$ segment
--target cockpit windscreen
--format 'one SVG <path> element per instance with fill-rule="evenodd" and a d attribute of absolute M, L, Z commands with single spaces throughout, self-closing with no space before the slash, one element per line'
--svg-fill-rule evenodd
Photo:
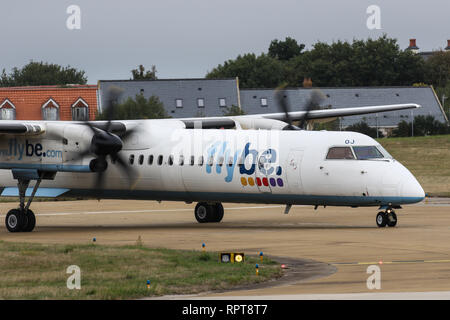
<path fill-rule="evenodd" d="M 378 159 L 385 158 L 385 156 L 378 150 L 376 146 L 353 146 L 353 149 L 356 156 L 358 160 Z"/>

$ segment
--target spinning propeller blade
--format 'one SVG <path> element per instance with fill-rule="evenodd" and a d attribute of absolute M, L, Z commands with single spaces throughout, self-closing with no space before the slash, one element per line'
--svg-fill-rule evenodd
<path fill-rule="evenodd" d="M 281 110 L 281 111 L 285 113 L 285 121 L 289 124 L 282 130 L 297 130 L 306 129 L 307 122 L 309 114 L 311 110 L 315 110 L 320 108 L 320 105 L 324 98 L 323 93 L 317 89 L 313 89 L 308 100 L 302 109 L 306 112 L 301 119 L 299 127 L 293 125 L 291 117 L 289 113 L 291 110 L 289 101 L 288 96 L 286 92 L 286 85 L 284 84 L 277 88 L 275 93 L 275 97 Z"/>
<path fill-rule="evenodd" d="M 112 131 L 112 121 L 117 117 L 117 101 L 123 91 L 124 90 L 115 86 L 111 86 L 107 92 L 107 104 L 104 109 L 104 113 L 107 121 L 106 125 L 100 128 L 87 121 L 79 124 L 89 128 L 93 134 L 90 146 L 85 150 L 79 153 L 73 160 L 79 160 L 89 155 L 96 156 L 90 163 L 91 170 L 96 173 L 95 189 L 99 190 L 103 190 L 105 178 L 105 172 L 108 166 L 107 156 L 111 159 L 113 164 L 117 164 L 120 171 L 124 173 L 130 182 L 130 186 L 134 186 L 137 179 L 137 173 L 124 158 L 120 154 L 124 143 L 131 135 L 137 131 L 134 127 L 119 136 Z"/>

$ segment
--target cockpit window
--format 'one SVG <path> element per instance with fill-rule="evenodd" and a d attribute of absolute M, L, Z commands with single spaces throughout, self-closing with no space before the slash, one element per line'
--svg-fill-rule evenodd
<path fill-rule="evenodd" d="M 355 159 L 352 151 L 350 147 L 333 147 L 329 149 L 326 159 Z"/>
<path fill-rule="evenodd" d="M 384 158 L 384 155 L 378 150 L 376 146 L 353 146 L 353 149 L 358 160 L 376 159 L 383 158 Z"/>
<path fill-rule="evenodd" d="M 378 145 L 376 146 L 379 151 L 384 155 L 384 158 L 393 159 L 392 155 L 389 154 L 386 149 L 381 146 L 382 145 Z"/>

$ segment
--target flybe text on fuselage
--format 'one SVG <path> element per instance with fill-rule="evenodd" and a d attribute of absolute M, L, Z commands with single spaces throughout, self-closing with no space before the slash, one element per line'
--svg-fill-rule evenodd
<path fill-rule="evenodd" d="M 51 149 L 45 150 L 41 143 L 33 143 L 27 140 L 20 142 L 16 138 L 8 140 L 8 149 L 0 149 L 0 156 L 10 156 L 17 157 L 17 160 L 21 160 L 25 157 L 41 157 L 58 158 L 62 158 L 62 154 L 63 154 L 61 150 L 55 150 Z"/>
<path fill-rule="evenodd" d="M 259 152 L 253 148 L 250 142 L 246 143 L 244 149 L 234 151 L 228 148 L 228 143 L 225 141 L 218 141 L 211 144 L 207 151 L 206 173 L 211 174 L 213 170 L 214 165 L 216 174 L 222 174 L 222 168 L 225 167 L 226 173 L 224 180 L 228 183 L 232 182 L 235 170 L 236 164 L 240 167 L 238 171 L 240 175 L 252 176 L 258 171 L 261 175 L 266 176 L 276 175 L 279 176 L 282 174 L 282 167 L 277 165 L 277 151 L 273 148 L 269 148 L 261 152 Z"/>

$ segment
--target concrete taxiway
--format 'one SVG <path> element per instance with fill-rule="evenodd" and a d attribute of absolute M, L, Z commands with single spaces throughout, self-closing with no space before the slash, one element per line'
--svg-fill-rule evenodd
<path fill-rule="evenodd" d="M 176 202 L 133 201 L 105 200 L 100 201 L 34 202 L 32 208 L 37 217 L 37 227 L 33 233 L 7 233 L 3 220 L 6 212 L 18 205 L 14 203 L 0 203 L 0 240 L 11 241 L 49 243 L 89 243 L 95 237 L 99 244 L 134 244 L 139 236 L 144 244 L 151 247 L 164 247 L 178 249 L 201 250 L 201 244 L 205 243 L 208 251 L 225 251 L 236 250 L 255 255 L 262 251 L 266 256 L 298 259 L 308 259 L 328 264 L 335 268 L 336 272 L 297 283 L 282 283 L 278 286 L 222 292 L 206 293 L 195 298 L 252 297 L 278 297 L 284 299 L 326 299 L 338 294 L 337 299 L 353 298 L 352 294 L 364 294 L 358 298 L 392 297 L 409 291 L 412 298 L 419 297 L 448 298 L 450 289 L 450 199 L 432 200 L 416 205 L 406 206 L 401 210 L 396 210 L 399 220 L 397 228 L 378 228 L 375 223 L 376 208 L 341 208 L 331 207 L 315 209 L 301 206 L 293 207 L 288 215 L 283 214 L 283 207 L 275 205 L 252 205 L 224 204 L 225 216 L 221 224 L 198 224 L 193 217 L 193 205 Z M 371 265 L 378 265 L 381 271 L 381 290 L 369 290 L 366 283 L 369 276 L 366 269 Z M 283 264 L 283 258 L 278 261 Z"/>

